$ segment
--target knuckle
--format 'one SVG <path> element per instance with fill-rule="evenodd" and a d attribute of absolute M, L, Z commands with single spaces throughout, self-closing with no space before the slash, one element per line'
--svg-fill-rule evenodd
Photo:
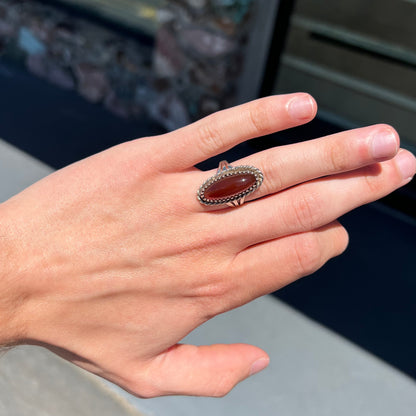
<path fill-rule="evenodd" d="M 228 310 L 230 302 L 230 298 L 232 298 L 232 292 L 231 285 L 224 280 L 221 282 L 209 282 L 209 283 L 199 287 L 197 290 L 198 304 L 201 308 L 202 315 L 207 319 L 211 319 L 211 318 L 220 314 Z"/>
<path fill-rule="evenodd" d="M 300 229 L 304 231 L 308 231 L 320 225 L 323 219 L 324 213 L 324 208 L 322 199 L 315 193 L 302 193 L 300 198 L 295 200 L 293 204 L 292 211 L 293 212 L 297 222 L 296 226 L 302 228 Z"/>
<path fill-rule="evenodd" d="M 347 249 L 349 242 L 349 235 L 346 229 L 342 226 L 340 226 L 338 232 L 339 230 L 339 237 L 338 242 L 339 240 L 338 250 L 336 253 L 336 255 L 340 255 L 341 254 Z"/>
<path fill-rule="evenodd" d="M 213 249 L 222 246 L 226 245 L 235 235 L 238 231 L 230 227 L 226 228 L 224 222 L 214 221 L 200 225 L 201 218 L 197 218 L 199 222 L 195 221 L 194 223 L 194 230 L 198 230 L 198 233 L 195 233 L 195 235 L 191 235 L 193 247 L 198 248 L 202 250 L 207 251 L 207 254 L 211 253 Z M 203 214 L 205 220 L 206 214 Z M 203 238 L 200 236 L 203 235 Z"/>
<path fill-rule="evenodd" d="M 339 146 L 339 144 L 334 143 L 328 145 L 327 154 L 327 158 L 331 172 L 342 172 L 348 170 L 349 166 L 348 159 L 349 152 L 348 149 L 345 149 L 346 144 Z"/>
<path fill-rule="evenodd" d="M 212 393 L 212 397 L 221 398 L 225 396 L 234 388 L 235 384 L 234 380 L 231 377 L 223 376 L 215 387 Z"/>
<path fill-rule="evenodd" d="M 159 397 L 163 394 L 162 393 L 152 388 L 148 388 L 150 389 L 141 389 L 139 393 L 135 395 L 143 399 L 152 399 L 158 397 Z"/>
<path fill-rule="evenodd" d="M 151 383 L 142 380 L 140 376 L 137 378 L 130 378 L 126 384 L 126 389 L 137 397 L 145 399 L 149 399 L 161 396 L 164 393 L 160 389 Z"/>
<path fill-rule="evenodd" d="M 196 144 L 199 146 L 203 153 L 207 155 L 211 155 L 225 148 L 224 140 L 219 127 L 216 114 L 214 114 L 205 118 L 198 127 L 198 135 Z"/>
<path fill-rule="evenodd" d="M 251 103 L 248 109 L 248 117 L 252 126 L 254 133 L 258 135 L 266 134 L 270 132 L 270 124 L 271 116 L 270 111 L 271 113 L 270 106 L 266 105 L 264 101 L 255 101 Z"/>
<path fill-rule="evenodd" d="M 203 268 L 198 278 L 194 282 L 188 294 L 188 298 L 196 299 L 199 313 L 206 319 L 210 319 L 213 317 L 225 312 L 230 309 L 230 304 L 232 304 L 236 296 L 236 289 L 234 279 L 230 278 L 230 272 L 227 268 L 217 264 L 213 264 L 215 260 L 206 268 Z"/>
<path fill-rule="evenodd" d="M 283 176 L 285 168 L 284 170 L 281 160 L 274 157 L 270 155 L 266 157 L 264 161 L 259 164 L 259 169 L 265 174 L 265 179 L 262 185 L 261 190 L 261 194 L 271 194 L 276 192 L 284 188 L 284 180 Z"/>
<path fill-rule="evenodd" d="M 367 167 L 367 173 L 363 177 L 365 184 L 366 191 L 362 194 L 371 197 L 375 195 L 379 195 L 383 190 L 385 186 L 385 182 L 379 180 L 380 168 L 376 165 Z"/>
<path fill-rule="evenodd" d="M 308 275 L 312 273 L 318 269 L 322 263 L 322 252 L 320 241 L 315 233 L 308 233 L 300 236 L 300 237 L 296 242 L 294 249 L 295 263 L 295 271 L 297 275 L 304 276 Z"/>
<path fill-rule="evenodd" d="M 212 273 L 205 282 L 199 283 L 199 287 L 196 289 L 196 293 L 199 298 L 206 299 L 212 299 L 216 300 L 216 299 L 225 297 L 229 293 L 230 289 L 229 285 L 226 281 L 223 276 L 217 277 L 218 276 L 212 277 Z"/>

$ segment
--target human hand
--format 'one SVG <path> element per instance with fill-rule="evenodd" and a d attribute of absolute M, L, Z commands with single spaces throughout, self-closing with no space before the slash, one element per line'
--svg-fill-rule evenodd
<path fill-rule="evenodd" d="M 415 158 L 403 149 L 396 155 L 399 145 L 398 136 L 390 126 L 381 125 L 350 131 L 311 141 L 267 150 L 232 163 L 236 165 L 250 164 L 261 169 L 265 177 L 262 187 L 247 199 L 255 200 L 237 208 L 207 208 L 198 202 L 196 195 L 199 186 L 215 172 L 200 172 L 194 165 L 245 140 L 304 123 L 313 118 L 317 106 L 306 93 L 265 98 L 212 115 L 192 125 L 166 135 L 127 142 L 54 173 L 0 206 L 0 272 L 1 278 L 0 313 L 8 319 L 0 332 L 0 342 L 43 345 L 68 360 L 115 383 L 141 397 L 175 394 L 222 396 L 236 384 L 268 364 L 267 354 L 257 347 L 242 344 L 203 346 L 198 347 L 178 344 L 189 332 L 212 317 L 276 290 L 314 271 L 346 248 L 348 236 L 336 219 L 349 210 L 379 198 L 408 182 L 415 172 Z"/>

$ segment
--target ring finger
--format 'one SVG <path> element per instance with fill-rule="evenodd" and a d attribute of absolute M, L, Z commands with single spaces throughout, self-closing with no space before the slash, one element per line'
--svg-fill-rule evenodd
<path fill-rule="evenodd" d="M 415 159 L 409 152 L 402 150 L 393 160 L 369 166 L 356 171 L 340 174 L 301 184 L 278 194 L 272 195 L 247 205 L 238 210 L 228 210 L 227 214 L 216 218 L 216 224 L 219 229 L 226 230 L 228 235 L 235 236 L 234 240 L 237 250 L 241 250 L 249 246 L 291 234 L 309 231 L 328 224 L 354 208 L 382 197 L 403 185 L 409 180 L 415 169 Z"/>
<path fill-rule="evenodd" d="M 309 141 L 270 149 L 233 162 L 233 166 L 250 165 L 259 168 L 263 173 L 265 178 L 261 187 L 255 192 L 247 197 L 247 201 L 263 197 L 280 191 L 303 182 L 326 176 L 357 169 L 366 165 L 391 158 L 397 153 L 399 146 L 399 137 L 393 128 L 387 125 L 378 125 L 369 127 L 348 131 Z"/>

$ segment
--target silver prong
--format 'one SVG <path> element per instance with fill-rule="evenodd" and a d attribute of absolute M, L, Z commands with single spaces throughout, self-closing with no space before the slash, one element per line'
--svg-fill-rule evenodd
<path fill-rule="evenodd" d="M 217 170 L 217 174 L 227 170 L 231 167 L 226 160 L 224 160 L 219 163 L 219 166 Z"/>
<path fill-rule="evenodd" d="M 233 207 L 237 207 L 243 205 L 245 201 L 245 196 L 242 197 L 238 199 L 227 203 L 228 206 Z"/>

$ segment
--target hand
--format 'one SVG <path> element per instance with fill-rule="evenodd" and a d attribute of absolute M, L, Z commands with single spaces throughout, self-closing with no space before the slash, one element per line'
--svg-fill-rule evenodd
<path fill-rule="evenodd" d="M 189 332 L 212 317 L 276 290 L 314 271 L 346 248 L 348 239 L 346 231 L 335 219 L 351 209 L 379 198 L 408 182 L 415 172 L 415 159 L 410 153 L 399 149 L 398 134 L 389 126 L 381 125 L 349 131 L 307 142 L 267 150 L 238 161 L 230 161 L 233 165 L 250 164 L 261 169 L 266 177 L 263 185 L 250 199 L 257 199 L 238 208 L 213 209 L 202 206 L 195 197 L 199 186 L 216 171 L 200 172 L 194 165 L 245 140 L 304 123 L 315 117 L 316 104 L 306 93 L 265 98 L 212 115 L 192 125 L 166 135 L 127 142 L 58 171 L 1 205 L 0 246 L 0 311 L 8 324 L 3 326 L 0 342 L 42 345 L 74 363 L 115 383 L 141 397 L 175 394 L 222 396 L 236 384 L 268 364 L 268 355 L 257 347 L 241 344 L 198 347 L 178 344 Z"/>

